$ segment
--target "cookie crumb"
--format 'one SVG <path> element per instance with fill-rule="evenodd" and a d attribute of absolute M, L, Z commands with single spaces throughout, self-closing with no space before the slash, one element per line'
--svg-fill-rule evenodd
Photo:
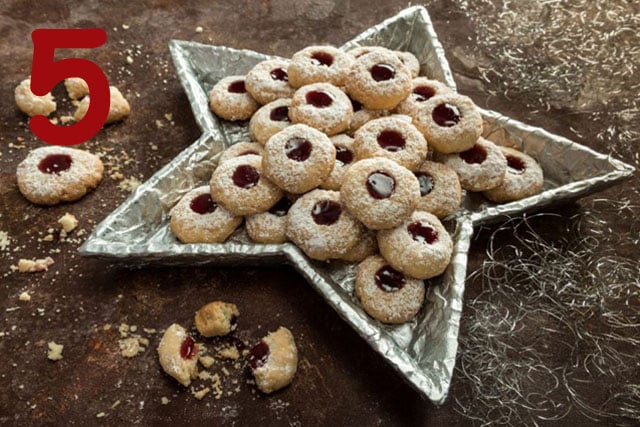
<path fill-rule="evenodd" d="M 127 338 L 119 340 L 119 347 L 121 351 L 121 355 L 127 358 L 131 358 L 136 356 L 142 351 L 140 347 L 138 339 L 134 337 L 130 337 L 132 338 Z"/>
<path fill-rule="evenodd" d="M 222 359 L 226 359 L 235 360 L 239 359 L 240 355 L 238 350 L 235 346 L 231 345 L 231 346 L 224 347 L 218 350 L 216 354 L 216 357 Z"/>
<path fill-rule="evenodd" d="M 74 120 L 73 116 L 67 115 L 60 117 L 60 120 L 63 125 L 74 121 Z"/>
<path fill-rule="evenodd" d="M 198 33 L 202 33 L 204 30 L 202 26 L 199 26 L 195 28 L 195 32 Z"/>
<path fill-rule="evenodd" d="M 121 190 L 132 192 L 134 192 L 141 184 L 141 183 L 137 178 L 133 177 L 129 178 L 127 178 L 123 180 L 122 181 L 118 186 Z"/>
<path fill-rule="evenodd" d="M 49 342 L 48 343 L 48 349 L 47 357 L 49 360 L 56 361 L 60 360 L 63 358 L 62 353 L 64 346 L 65 345 L 58 344 L 53 341 Z"/>
<path fill-rule="evenodd" d="M 192 393 L 196 399 L 201 400 L 209 393 L 211 392 L 211 389 L 208 387 L 206 387 L 196 392 L 194 390 Z"/>
<path fill-rule="evenodd" d="M 58 223 L 61 224 L 63 230 L 67 233 L 71 232 L 72 231 L 77 227 L 79 222 L 75 216 L 74 215 L 67 212 L 58 220 Z"/>
<path fill-rule="evenodd" d="M 55 263 L 51 257 L 47 257 L 43 259 L 30 260 L 24 259 L 20 259 L 18 263 L 18 271 L 22 273 L 28 272 L 30 273 L 34 272 L 47 271 L 49 267 Z"/>
<path fill-rule="evenodd" d="M 106 416 L 106 413 L 102 412 L 101 412 L 97 414 L 96 415 L 97 418 L 102 418 Z"/>
<path fill-rule="evenodd" d="M 0 231 L 0 251 L 2 251 L 7 250 L 10 244 L 10 238 L 7 231 Z"/>
<path fill-rule="evenodd" d="M 161 404 L 164 405 L 168 405 L 166 404 L 170 403 L 170 399 L 166 398 L 168 397 L 163 396 L 162 398 L 161 396 Z"/>
<path fill-rule="evenodd" d="M 26 292 L 22 292 L 19 296 L 19 300 L 25 302 L 27 302 L 31 300 L 31 296 L 25 291 Z"/>
<path fill-rule="evenodd" d="M 130 25 L 126 24 L 122 24 L 122 27 L 124 30 L 128 30 L 130 27 Z"/>
<path fill-rule="evenodd" d="M 118 400 L 111 405 L 111 409 L 114 409 L 120 405 L 121 401 L 119 400 Z"/>
<path fill-rule="evenodd" d="M 134 61 L 132 57 L 131 56 L 127 56 L 126 59 L 127 64 L 133 64 Z"/>
<path fill-rule="evenodd" d="M 201 356 L 199 357 L 199 361 L 204 367 L 208 369 L 209 368 L 215 363 L 215 359 L 213 357 L 204 355 L 206 356 Z"/>

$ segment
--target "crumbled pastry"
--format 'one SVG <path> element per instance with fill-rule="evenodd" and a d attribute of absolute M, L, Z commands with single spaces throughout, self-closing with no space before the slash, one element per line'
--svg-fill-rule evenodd
<path fill-rule="evenodd" d="M 60 360 L 63 358 L 62 353 L 64 346 L 60 344 L 55 343 L 54 341 L 50 341 L 49 343 L 48 341 L 48 350 L 47 357 L 49 360 L 56 361 Z"/>
<path fill-rule="evenodd" d="M 51 257 L 47 257 L 43 259 L 30 260 L 24 259 L 20 259 L 18 263 L 18 271 L 22 273 L 29 272 L 29 273 L 36 272 L 47 271 L 50 266 L 55 263 Z"/>
<path fill-rule="evenodd" d="M 27 302 L 31 300 L 31 297 L 28 292 L 22 292 L 19 296 L 19 300 L 23 302 Z"/>
<path fill-rule="evenodd" d="M 198 331 L 202 336 L 209 337 L 226 335 L 236 329 L 237 325 L 237 320 L 240 314 L 237 305 L 221 301 L 214 301 L 200 308 L 195 315 L 195 324 Z"/>
<path fill-rule="evenodd" d="M 159 361 L 164 371 L 186 387 L 190 385 L 192 379 L 197 377 L 198 346 L 195 341 L 186 331 L 183 327 L 177 324 L 172 324 L 165 332 L 158 347 Z"/>
<path fill-rule="evenodd" d="M 65 213 L 58 221 L 59 224 L 61 224 L 62 228 L 66 233 L 70 233 L 72 231 L 77 227 L 79 223 L 77 219 L 74 215 L 69 213 Z"/>
<path fill-rule="evenodd" d="M 56 105 L 50 92 L 43 96 L 37 96 L 33 94 L 30 87 L 31 83 L 30 78 L 27 78 L 18 85 L 15 90 L 15 102 L 21 111 L 30 116 L 42 115 L 47 116 L 56 110 Z"/>

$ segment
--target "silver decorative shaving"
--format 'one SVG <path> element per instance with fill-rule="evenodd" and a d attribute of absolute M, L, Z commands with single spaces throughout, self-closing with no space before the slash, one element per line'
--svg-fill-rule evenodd
<path fill-rule="evenodd" d="M 202 137 L 137 189 L 135 193 L 99 225 L 80 249 L 82 255 L 140 263 L 185 264 L 245 264 L 288 263 L 294 266 L 340 315 L 418 391 L 436 403 L 441 403 L 447 396 L 456 357 L 468 251 L 474 225 L 493 221 L 501 216 L 524 212 L 590 193 L 611 185 L 631 175 L 632 167 L 567 140 L 488 111 L 483 111 L 486 137 L 500 144 L 514 146 L 531 154 L 539 161 L 547 176 L 544 192 L 529 199 L 500 206 L 490 205 L 477 197 L 466 195 L 463 209 L 446 223 L 455 243 L 451 265 L 441 277 L 431 281 L 425 306 L 414 321 L 398 326 L 383 325 L 365 314 L 353 293 L 354 265 L 337 262 L 324 263 L 310 260 L 293 244 L 265 245 L 251 243 L 242 227 L 225 244 L 180 244 L 168 228 L 168 211 L 191 188 L 207 183 L 219 154 L 226 146 L 249 138 L 246 123 L 233 123 L 220 120 L 209 112 L 207 93 L 223 76 L 247 73 L 256 63 L 271 57 L 254 52 L 181 41 L 171 41 L 170 48 L 178 73 L 192 106 L 198 124 L 203 132 Z M 414 52 L 421 64 L 421 74 L 440 80 L 455 89 L 451 72 L 426 10 L 422 7 L 412 7 L 368 30 L 343 46 L 344 50 L 359 45 L 379 45 L 394 49 Z"/>

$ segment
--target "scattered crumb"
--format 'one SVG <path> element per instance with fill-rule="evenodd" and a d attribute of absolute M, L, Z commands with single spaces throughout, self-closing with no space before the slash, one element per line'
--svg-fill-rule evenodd
<path fill-rule="evenodd" d="M 67 116 L 62 116 L 61 115 L 60 120 L 62 124 L 67 124 L 73 121 L 75 121 L 74 120 L 73 116 L 65 115 Z M 77 102 L 76 100 L 75 102 Z"/>
<path fill-rule="evenodd" d="M 237 348 L 236 347 L 232 345 L 232 346 L 223 347 L 217 351 L 216 356 L 217 358 L 224 359 L 237 360 L 240 356 L 240 355 Z"/>
<path fill-rule="evenodd" d="M 155 124 L 158 130 L 159 129 L 164 127 L 164 124 L 159 120 L 155 120 Z"/>
<path fill-rule="evenodd" d="M 203 28 L 204 27 L 199 26 L 195 28 L 195 32 L 198 33 L 202 33 L 204 31 Z"/>
<path fill-rule="evenodd" d="M 195 391 L 193 392 L 192 393 L 196 399 L 201 400 L 209 393 L 211 392 L 211 389 L 208 387 L 206 387 L 196 392 Z"/>
<path fill-rule="evenodd" d="M 129 329 L 129 325 L 122 322 L 118 328 L 119 334 L 120 332 L 121 337 L 126 338 L 128 335 Z"/>
<path fill-rule="evenodd" d="M 54 361 L 60 360 L 63 358 L 62 353 L 64 346 L 51 341 L 52 342 L 48 342 L 48 347 L 49 349 L 47 355 L 48 359 Z"/>
<path fill-rule="evenodd" d="M 230 374 L 230 373 L 226 367 L 222 367 L 221 371 L 222 371 L 225 376 L 229 376 Z"/>
<path fill-rule="evenodd" d="M 49 266 L 55 263 L 51 257 L 45 257 L 47 258 L 32 260 L 20 259 L 18 263 L 18 271 L 22 273 L 27 272 L 34 272 L 47 271 Z"/>
<path fill-rule="evenodd" d="M 171 402 L 170 401 L 168 398 L 163 396 L 161 399 L 161 403 L 162 405 L 166 405 Z"/>
<path fill-rule="evenodd" d="M 121 355 L 124 357 L 131 358 L 136 356 L 143 351 L 140 347 L 138 339 L 134 337 L 130 337 L 132 338 L 127 338 L 119 340 L 119 347 L 121 351 Z"/>
<path fill-rule="evenodd" d="M 67 212 L 58 220 L 58 222 L 62 227 L 65 232 L 68 233 L 74 230 L 78 225 L 78 221 L 76 217 L 74 215 Z"/>
<path fill-rule="evenodd" d="M 16 311 L 20 309 L 20 307 L 16 307 L 18 306 L 14 307 L 10 307 L 5 309 L 6 312 L 11 312 Z"/>
<path fill-rule="evenodd" d="M 2 251 L 7 250 L 10 244 L 10 239 L 7 231 L 0 231 L 0 251 Z"/>
<path fill-rule="evenodd" d="M 106 416 L 106 413 L 102 412 L 101 412 L 97 414 L 96 415 L 97 418 L 102 418 Z"/>
<path fill-rule="evenodd" d="M 173 119 L 172 113 L 165 113 L 164 116 L 167 121 L 171 122 Z"/>
<path fill-rule="evenodd" d="M 134 192 L 141 184 L 141 183 L 137 178 L 133 177 L 129 178 L 127 178 L 123 180 L 122 181 L 118 186 L 121 190 L 129 191 L 130 192 Z"/>
<path fill-rule="evenodd" d="M 132 57 L 131 56 L 127 56 L 126 59 L 127 64 L 133 64 L 134 61 Z"/>
<path fill-rule="evenodd" d="M 57 117 L 52 117 L 54 118 L 49 119 L 50 122 L 55 125 L 58 125 L 59 121 Z"/>
<path fill-rule="evenodd" d="M 128 30 L 130 27 L 130 25 L 124 24 L 122 24 L 122 28 L 125 30 Z"/>
<path fill-rule="evenodd" d="M 118 400 L 111 405 L 111 409 L 114 409 L 120 405 L 121 401 L 119 400 Z"/>
<path fill-rule="evenodd" d="M 199 357 L 199 361 L 204 367 L 208 369 L 209 368 L 215 363 L 215 359 L 213 357 L 204 355 L 206 356 L 201 356 Z"/>
<path fill-rule="evenodd" d="M 27 302 L 31 300 L 31 296 L 27 293 L 29 292 L 22 292 L 19 296 L 19 300 L 25 302 Z"/>

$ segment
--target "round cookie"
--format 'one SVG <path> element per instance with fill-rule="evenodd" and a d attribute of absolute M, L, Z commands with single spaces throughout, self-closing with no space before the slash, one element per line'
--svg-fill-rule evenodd
<path fill-rule="evenodd" d="M 332 46 L 310 46 L 297 52 L 293 55 L 288 69 L 290 82 L 291 86 L 298 88 L 312 83 L 325 82 L 330 83 L 336 86 L 343 86 L 353 62 L 352 56 Z"/>
<path fill-rule="evenodd" d="M 416 78 L 420 72 L 420 64 L 417 57 L 410 52 L 406 51 L 394 51 L 404 65 L 408 68 L 411 74 L 412 78 Z"/>
<path fill-rule="evenodd" d="M 350 97 L 361 103 L 366 109 L 378 110 L 393 109 L 404 99 L 408 96 L 411 89 L 411 73 L 392 51 L 377 49 L 358 57 L 352 67 L 345 84 L 346 90 Z"/>
<path fill-rule="evenodd" d="M 302 123 L 317 129 L 325 133 L 330 136 L 344 131 L 348 129 L 353 113 L 351 102 L 345 93 L 331 84 L 327 83 L 314 83 L 302 87 L 296 91 L 292 99 L 289 114 L 293 123 Z"/>
<path fill-rule="evenodd" d="M 400 103 L 396 109 L 396 113 L 404 114 L 414 117 L 416 114 L 416 110 L 426 102 L 426 101 L 434 96 L 454 92 L 446 85 L 436 80 L 432 80 L 425 77 L 419 77 L 413 79 L 411 84 L 412 86 L 409 96 Z"/>
<path fill-rule="evenodd" d="M 59 146 L 47 146 L 32 150 L 22 162 L 18 165 L 16 174 L 18 187 L 21 193 L 32 203 L 44 205 L 53 205 L 63 202 L 71 202 L 81 198 L 100 183 L 104 167 L 102 162 L 97 156 L 85 151 Z"/>
<path fill-rule="evenodd" d="M 212 88 L 209 94 L 210 108 L 216 115 L 226 120 L 233 121 L 249 119 L 259 107 L 259 105 L 246 88 L 246 81 L 245 76 L 229 76 L 222 79 Z"/>
<path fill-rule="evenodd" d="M 272 207 L 268 211 L 254 215 L 247 216 L 245 220 L 245 224 L 247 232 L 252 241 L 259 243 L 270 243 L 274 244 L 283 243 L 288 240 L 286 234 L 287 214 L 293 202 L 285 196 Z"/>
<path fill-rule="evenodd" d="M 262 145 L 258 143 L 254 142 L 240 142 L 233 144 L 224 150 L 220 156 L 218 163 L 219 165 L 228 160 L 232 158 L 240 157 L 246 155 L 255 155 L 262 156 L 264 149 Z"/>
<path fill-rule="evenodd" d="M 398 226 L 392 229 L 379 231 L 377 236 L 380 253 L 392 267 L 411 277 L 418 279 L 427 279 L 442 274 L 449 264 L 452 255 L 453 245 L 451 238 L 437 217 L 427 212 L 415 211 L 411 217 Z"/>
<path fill-rule="evenodd" d="M 336 158 L 334 166 L 328 178 L 321 184 L 321 188 L 338 191 L 341 187 L 345 172 L 355 160 L 355 155 L 353 147 L 353 138 L 352 138 L 345 134 L 338 134 L 340 135 L 335 135 L 330 138 L 336 149 Z"/>
<path fill-rule="evenodd" d="M 245 83 L 247 91 L 261 104 L 267 104 L 281 98 L 290 98 L 296 90 L 290 84 L 288 70 L 290 62 L 284 59 L 269 59 L 261 62 L 255 66 L 247 75 Z"/>
<path fill-rule="evenodd" d="M 304 195 L 297 200 L 290 209 L 287 218 L 286 232 L 289 239 L 304 251 L 306 255 L 313 259 L 320 260 L 339 258 L 356 245 L 363 231 L 361 224 L 340 204 L 340 193 L 335 191 L 316 189 Z"/>
<path fill-rule="evenodd" d="M 431 97 L 411 113 L 414 125 L 424 134 L 431 148 L 440 153 L 451 153 L 464 151 L 470 149 L 482 134 L 483 120 L 478 110 L 470 98 L 456 93 L 447 93 Z"/>
<path fill-rule="evenodd" d="M 385 323 L 398 324 L 408 322 L 418 313 L 424 302 L 425 294 L 425 286 L 423 281 L 408 277 L 393 268 L 381 256 L 370 256 L 358 265 L 355 282 L 355 292 L 364 310 L 371 316 Z"/>
<path fill-rule="evenodd" d="M 496 187 L 501 184 L 506 173 L 507 165 L 505 157 L 500 149 L 492 142 L 480 137 L 471 149 L 458 153 L 436 155 L 436 160 L 451 168 L 458 174 L 461 186 L 466 190 L 476 192 L 488 190 Z"/>
<path fill-rule="evenodd" d="M 15 89 L 14 94 L 16 103 L 20 110 L 29 116 L 42 115 L 47 116 L 56 110 L 56 105 L 50 92 L 43 96 L 37 96 L 30 90 L 30 78 L 27 78 L 20 83 Z"/>
<path fill-rule="evenodd" d="M 368 122 L 356 131 L 354 139 L 354 150 L 358 159 L 377 157 L 383 157 L 388 158 L 411 170 L 416 168 L 423 163 L 427 155 L 427 142 L 422 134 L 410 122 L 394 117 L 384 117 Z"/>
<path fill-rule="evenodd" d="M 349 211 L 364 224 L 367 228 L 376 230 L 395 227 L 411 214 L 418 202 L 420 197 L 419 182 L 412 172 L 393 161 L 382 157 L 376 157 L 359 161 L 353 164 L 345 174 L 340 192 L 342 201 Z"/>
<path fill-rule="evenodd" d="M 385 116 L 388 112 L 385 110 L 371 110 L 363 108 L 362 104 L 355 100 L 351 99 L 352 106 L 354 112 L 347 133 L 353 136 L 356 131 L 362 126 L 368 122 L 375 119 Z"/>
<path fill-rule="evenodd" d="M 262 157 L 254 155 L 246 155 L 230 159 L 219 165 L 213 173 L 210 181 L 211 195 L 216 202 L 222 205 L 235 215 L 251 215 L 266 211 L 279 201 L 283 194 L 281 190 L 263 174 Z"/>
<path fill-rule="evenodd" d="M 264 393 L 270 393 L 285 387 L 290 384 L 297 370 L 298 356 L 297 348 L 292 334 L 287 328 L 281 327 L 277 330 L 270 333 L 249 351 L 248 362 L 256 382 L 258 389 Z"/>
<path fill-rule="evenodd" d="M 515 149 L 500 146 L 499 147 L 506 159 L 507 165 L 507 171 L 504 177 L 503 183 L 496 188 L 483 192 L 484 196 L 495 202 L 506 202 L 518 200 L 537 194 L 542 190 L 544 182 L 542 169 L 533 158 Z"/>
<path fill-rule="evenodd" d="M 261 107 L 250 119 L 249 126 L 251 136 L 259 143 L 264 145 L 271 136 L 291 125 L 291 121 L 289 117 L 289 110 L 291 103 L 291 99 L 287 98 L 282 98 L 271 102 Z"/>
<path fill-rule="evenodd" d="M 458 176 L 454 170 L 440 163 L 429 161 L 425 161 L 422 165 L 413 172 L 419 182 L 421 196 L 415 210 L 425 211 L 431 213 L 439 218 L 444 218 L 456 212 L 460 206 L 461 202 L 461 187 Z"/>
<path fill-rule="evenodd" d="M 363 233 L 356 245 L 339 258 L 340 260 L 348 262 L 360 262 L 366 258 L 377 253 L 378 246 L 377 245 L 377 241 L 376 232 L 372 230 L 364 229 Z"/>
<path fill-rule="evenodd" d="M 265 146 L 265 152 L 262 159 L 263 169 L 266 176 L 283 190 L 295 194 L 304 193 L 318 186 L 327 179 L 335 163 L 336 151 L 328 136 L 321 132 L 304 124 L 297 124 L 288 127 L 274 135 L 268 140 Z"/>
<path fill-rule="evenodd" d="M 108 115 L 105 124 L 107 124 L 119 121 L 129 116 L 131 109 L 129 104 L 117 87 L 113 86 L 109 86 L 110 94 L 110 105 Z M 88 111 L 90 100 L 90 95 L 86 95 L 80 102 L 74 114 L 74 120 L 78 121 L 82 120 Z"/>
<path fill-rule="evenodd" d="M 242 217 L 236 216 L 212 200 L 209 186 L 202 186 L 189 191 L 171 210 L 170 228 L 174 235 L 183 243 L 220 243 L 225 241 L 242 222 Z"/>
<path fill-rule="evenodd" d="M 221 301 L 214 301 L 201 307 L 195 314 L 194 321 L 196 328 L 201 335 L 205 337 L 220 336 L 226 335 L 233 331 L 237 328 L 237 320 L 240 314 L 237 305 Z"/>

